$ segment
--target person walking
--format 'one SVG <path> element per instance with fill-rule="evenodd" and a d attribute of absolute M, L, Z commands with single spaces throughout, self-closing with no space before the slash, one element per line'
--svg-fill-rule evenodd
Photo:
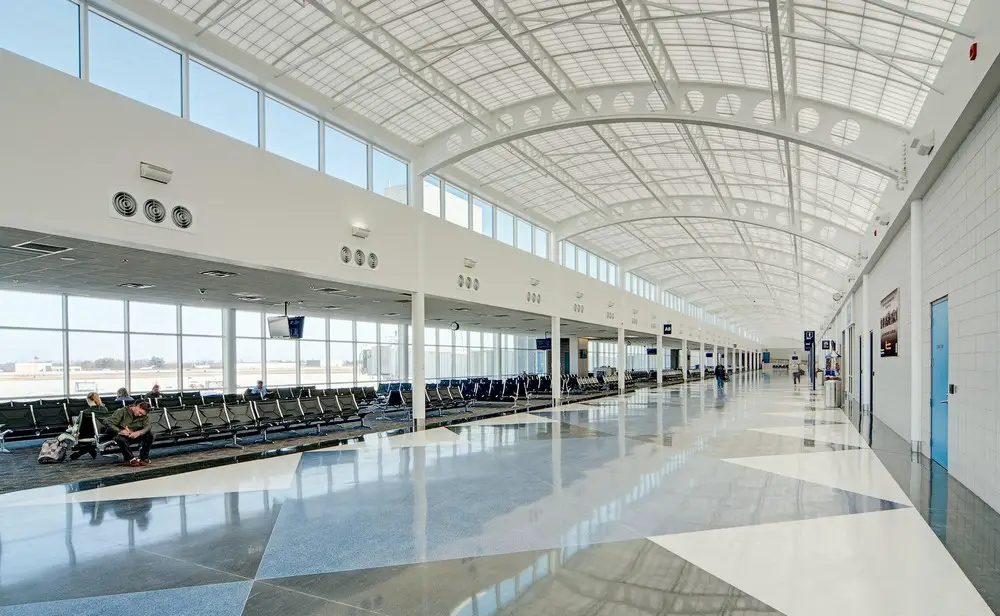
<path fill-rule="evenodd" d="M 717 383 L 717 387 L 721 389 L 724 387 L 724 383 L 726 371 L 725 367 L 721 364 L 717 364 L 715 367 L 714 372 Z"/>

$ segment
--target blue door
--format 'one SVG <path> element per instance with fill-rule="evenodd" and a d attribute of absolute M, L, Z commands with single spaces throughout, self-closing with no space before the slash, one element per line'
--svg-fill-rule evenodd
<path fill-rule="evenodd" d="M 949 385 L 948 350 L 948 298 L 943 298 L 931 304 L 931 432 L 930 439 L 931 459 L 946 469 L 948 465 L 948 391 Z"/>

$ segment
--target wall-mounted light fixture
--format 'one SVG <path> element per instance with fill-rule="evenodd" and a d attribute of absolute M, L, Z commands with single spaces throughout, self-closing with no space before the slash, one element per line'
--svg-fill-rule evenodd
<path fill-rule="evenodd" d="M 584 295 L 582 292 L 577 292 L 576 294 L 576 298 L 578 299 L 582 299 Z"/>
<path fill-rule="evenodd" d="M 537 286 L 540 284 L 540 280 L 535 278 L 530 278 L 530 285 L 533 286 Z"/>
<path fill-rule="evenodd" d="M 471 269 L 476 267 L 477 263 L 478 262 L 474 260 L 469 258 L 465 258 L 464 261 L 464 266 L 467 268 Z"/>
<path fill-rule="evenodd" d="M 357 238 L 361 239 L 365 239 L 370 235 L 370 231 L 368 228 L 358 225 L 354 225 L 356 226 L 352 226 L 352 235 Z"/>

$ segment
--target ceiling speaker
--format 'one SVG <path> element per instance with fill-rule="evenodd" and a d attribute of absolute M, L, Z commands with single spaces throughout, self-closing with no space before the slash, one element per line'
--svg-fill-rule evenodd
<path fill-rule="evenodd" d="M 137 212 L 137 202 L 129 193 L 123 192 L 117 192 L 112 199 L 112 204 L 116 213 L 124 217 L 133 217 Z"/>
<path fill-rule="evenodd" d="M 171 219 L 176 226 L 181 229 L 188 229 L 193 223 L 193 216 L 189 209 L 183 206 L 176 206 L 172 208 L 171 215 Z"/>
<path fill-rule="evenodd" d="M 144 214 L 149 221 L 155 223 L 161 223 L 166 217 L 166 208 L 162 203 L 154 199 L 148 199 L 144 204 L 143 208 Z"/>

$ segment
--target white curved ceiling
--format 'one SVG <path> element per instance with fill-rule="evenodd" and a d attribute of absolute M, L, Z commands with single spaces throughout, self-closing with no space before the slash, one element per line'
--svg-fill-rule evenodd
<path fill-rule="evenodd" d="M 825 316 L 854 263 L 847 247 L 868 230 L 883 192 L 895 181 L 891 153 L 914 124 L 966 12 L 967 0 L 447 0 L 154 0 L 188 20 L 330 98 L 332 107 L 357 112 L 428 152 L 427 170 L 442 162 L 465 171 L 560 232 L 582 218 L 596 223 L 564 235 L 619 262 L 632 263 L 636 274 L 760 334 L 810 324 Z M 711 216 L 691 215 L 691 201 L 701 195 Z M 767 224 L 751 224 L 746 210 L 769 212 Z M 651 209 L 636 213 L 634 203 L 645 200 Z"/>

